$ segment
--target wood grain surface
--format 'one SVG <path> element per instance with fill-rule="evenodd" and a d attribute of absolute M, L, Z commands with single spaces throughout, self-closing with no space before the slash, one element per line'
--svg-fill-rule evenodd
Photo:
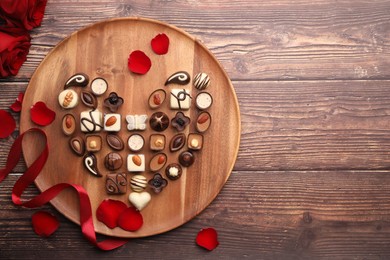
<path fill-rule="evenodd" d="M 372 1 L 279 0 L 263 1 L 252 0 L 234 1 L 157 1 L 123 0 L 94 2 L 87 0 L 64 1 L 49 0 L 42 26 L 32 31 L 33 43 L 28 59 L 17 76 L 0 80 L 0 109 L 7 109 L 20 91 L 24 91 L 34 71 L 42 60 L 55 45 L 76 30 L 104 19 L 125 16 L 151 17 L 178 26 L 201 40 L 219 60 L 232 80 L 240 105 L 242 125 L 241 145 L 233 173 L 217 198 L 204 212 L 183 226 L 161 235 L 130 240 L 128 244 L 112 252 L 102 252 L 94 248 L 82 237 L 79 227 L 68 220 L 49 205 L 44 207 L 61 220 L 61 228 L 49 239 L 38 238 L 31 229 L 31 215 L 36 211 L 13 206 L 10 196 L 13 184 L 25 168 L 25 163 L 21 161 L 12 175 L 0 184 L 0 257 L 8 259 L 17 258 L 125 258 L 206 259 L 386 259 L 390 257 L 390 149 L 390 44 L 390 2 L 382 0 Z M 220 245 L 212 253 L 195 246 L 194 240 L 199 229 L 211 226 L 218 230 Z M 0 142 L 0 167 L 4 166 L 7 153 L 18 132 Z M 29 199 L 39 192 L 32 186 L 25 195 Z"/>

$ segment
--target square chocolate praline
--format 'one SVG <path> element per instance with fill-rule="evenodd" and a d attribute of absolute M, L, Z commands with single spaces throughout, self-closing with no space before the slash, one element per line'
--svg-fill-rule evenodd
<path fill-rule="evenodd" d="M 105 187 L 107 194 L 113 195 L 120 194 L 125 194 L 127 191 L 127 178 L 126 173 L 108 173 L 106 177 L 106 183 Z"/>

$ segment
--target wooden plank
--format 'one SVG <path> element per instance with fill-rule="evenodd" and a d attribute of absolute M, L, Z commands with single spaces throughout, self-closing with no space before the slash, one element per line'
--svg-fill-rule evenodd
<path fill-rule="evenodd" d="M 74 1 L 70 2 L 56 1 L 48 3 L 45 16 L 41 28 L 37 28 L 32 31 L 33 43 L 29 57 L 18 76 L 14 80 L 27 80 L 51 47 L 75 31 L 93 23 L 106 19 L 127 16 L 151 17 L 179 27 L 199 38 L 215 54 L 227 71 L 231 78 L 239 80 L 246 79 L 276 79 L 281 80 L 302 79 L 390 79 L 390 46 L 386 43 L 390 41 L 390 3 L 386 1 L 336 1 L 319 0 L 314 3 L 309 0 L 293 1 L 263 1 L 227 2 L 223 0 L 207 1 L 197 1 L 193 3 L 156 1 L 151 2 L 138 0 L 130 3 L 116 3 L 112 1 L 103 1 L 100 5 L 89 1 Z"/>
<path fill-rule="evenodd" d="M 30 226 L 30 216 L 35 210 L 16 208 L 11 205 L 9 195 L 16 176 L 8 177 L 0 186 L 0 202 L 5 210 L 0 212 L 0 245 L 8 245 L 2 246 L 0 255 L 10 258 L 22 257 L 24 253 L 42 257 L 53 254 L 53 247 L 57 257 L 103 258 L 120 254 L 128 257 L 161 258 L 162 254 L 167 258 L 182 258 L 189 255 L 194 258 L 214 257 L 219 258 L 296 258 L 363 258 L 368 257 L 387 258 L 390 254 L 390 185 L 390 176 L 388 171 L 260 171 L 247 172 L 233 172 L 226 185 L 215 201 L 201 214 L 185 225 L 165 234 L 141 239 L 132 240 L 121 249 L 103 254 L 91 246 L 82 236 L 78 227 L 67 220 L 49 206 L 44 207 L 60 218 L 61 227 L 50 239 L 42 239 L 34 234 Z M 215 251 L 209 253 L 197 247 L 194 242 L 197 231 L 210 225 L 218 230 L 220 245 Z M 38 193 L 31 188 L 28 192 L 29 197 Z"/>

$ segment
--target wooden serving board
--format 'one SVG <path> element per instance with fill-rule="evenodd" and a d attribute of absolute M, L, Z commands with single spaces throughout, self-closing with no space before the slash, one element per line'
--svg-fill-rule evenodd
<path fill-rule="evenodd" d="M 41 63 L 32 77 L 24 97 L 20 126 L 21 132 L 36 126 L 30 119 L 30 107 L 38 101 L 43 101 L 50 108 L 56 112 L 56 119 L 52 124 L 43 128 L 47 134 L 50 151 L 48 161 L 35 183 L 42 192 L 57 183 L 65 182 L 82 185 L 87 191 L 90 197 L 93 210 L 95 228 L 98 233 L 120 237 L 142 237 L 162 233 L 177 227 L 193 218 L 208 206 L 220 191 L 231 173 L 238 152 L 240 136 L 240 117 L 237 99 L 230 80 L 216 59 L 199 41 L 181 30 L 169 25 L 153 20 L 137 18 L 119 18 L 98 23 L 76 32 L 56 46 Z M 125 99 L 124 104 L 118 111 L 122 116 L 122 129 L 119 133 L 125 143 L 131 134 L 126 128 L 125 116 L 129 114 L 146 114 L 150 116 L 154 111 L 148 107 L 148 97 L 155 89 L 164 88 L 169 95 L 170 89 L 182 87 L 177 85 L 163 86 L 166 80 L 171 74 L 182 70 L 187 71 L 192 77 L 201 71 L 209 74 L 212 82 L 207 90 L 212 96 L 214 101 L 212 107 L 208 110 L 212 117 L 212 125 L 204 135 L 204 146 L 201 151 L 195 152 L 196 160 L 190 168 L 183 168 L 182 177 L 178 180 L 169 182 L 167 187 L 158 195 L 148 188 L 153 200 L 141 211 L 145 223 L 137 232 L 128 232 L 118 228 L 110 229 L 96 219 L 95 212 L 100 203 L 107 198 L 120 200 L 129 205 L 128 196 L 131 190 L 130 185 L 126 195 L 107 195 L 105 188 L 105 176 L 99 179 L 87 172 L 83 165 L 83 158 L 75 155 L 68 145 L 69 138 L 61 132 L 61 118 L 70 111 L 79 123 L 80 112 L 90 110 L 80 102 L 76 109 L 64 110 L 59 106 L 57 98 L 68 78 L 76 73 L 82 72 L 88 75 L 91 80 L 97 77 L 104 77 L 110 86 L 104 96 L 98 98 L 98 109 L 106 114 L 108 110 L 103 107 L 103 101 L 112 90 Z M 76 194 L 70 190 L 66 190 L 51 202 L 62 214 L 79 224 L 79 206 Z M 129 54 L 135 50 L 143 50 L 150 58 L 153 65 L 146 75 L 137 75 L 130 72 L 127 66 Z M 41 150 L 42 142 L 39 137 L 27 136 L 23 144 L 24 157 L 27 165 L 31 165 Z M 160 33 L 165 33 L 170 39 L 169 52 L 165 55 L 156 55 L 150 47 L 150 40 Z M 99 132 L 103 140 L 103 149 L 96 154 L 100 171 L 105 175 L 110 171 L 105 169 L 103 161 L 106 154 L 112 151 L 105 142 L 106 132 Z M 148 125 L 147 130 L 140 132 L 145 138 L 146 144 L 140 153 L 145 154 L 147 163 L 154 153 L 149 148 L 149 137 L 153 132 Z M 192 100 L 191 110 L 185 112 L 193 121 L 184 133 L 196 132 L 194 122 L 199 111 Z M 168 114 L 169 118 L 173 118 L 177 111 L 169 109 L 169 97 L 159 110 Z M 170 153 L 167 143 L 164 151 L 168 156 L 168 163 L 177 161 L 178 153 Z M 127 146 L 120 153 L 124 160 L 124 164 L 120 170 L 126 172 L 126 158 L 130 151 Z M 169 141 L 177 131 L 170 127 L 163 133 Z M 183 87 L 191 91 L 193 98 L 199 91 L 190 84 Z M 78 124 L 75 135 L 86 137 Z M 143 175 L 150 179 L 154 174 L 146 170 Z M 79 93 L 83 90 L 91 91 L 89 86 L 83 89 L 73 88 Z M 133 174 L 127 172 L 128 182 Z M 165 178 L 164 168 L 161 173 Z"/>

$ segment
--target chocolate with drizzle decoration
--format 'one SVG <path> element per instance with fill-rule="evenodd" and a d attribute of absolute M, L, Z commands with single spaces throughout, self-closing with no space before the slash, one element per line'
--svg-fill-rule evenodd
<path fill-rule="evenodd" d="M 166 86 L 170 84 L 172 84 L 187 85 L 190 81 L 190 76 L 187 72 L 183 71 L 180 71 L 173 74 L 166 80 L 165 85 Z"/>
<path fill-rule="evenodd" d="M 207 88 L 210 84 L 210 78 L 207 74 L 202 72 L 203 73 L 198 73 L 194 78 L 193 83 L 194 87 L 199 90 L 203 90 Z"/>
<path fill-rule="evenodd" d="M 78 73 L 76 74 L 75 74 L 68 79 L 65 84 L 64 89 L 66 89 L 70 87 L 85 87 L 87 86 L 89 82 L 89 76 L 83 73 Z"/>
<path fill-rule="evenodd" d="M 91 174 L 97 177 L 102 177 L 102 175 L 99 171 L 97 167 L 97 160 L 96 156 L 92 153 L 87 153 L 84 157 L 84 165 Z"/>
<path fill-rule="evenodd" d="M 106 178 L 106 182 L 105 186 L 107 194 L 112 194 L 110 195 L 119 194 L 125 194 L 127 190 L 127 180 L 126 173 L 109 173 Z"/>
<path fill-rule="evenodd" d="M 149 122 L 151 127 L 154 131 L 161 132 L 165 130 L 169 125 L 169 119 L 167 115 L 163 112 L 155 112 L 150 118 Z"/>
<path fill-rule="evenodd" d="M 178 92 L 177 95 L 176 95 L 171 92 L 171 95 L 175 98 L 176 98 L 178 104 L 178 108 L 181 109 L 182 109 L 181 102 L 185 100 L 187 97 L 187 96 L 191 99 L 192 99 L 191 95 L 184 89 L 183 90 Z"/>
<path fill-rule="evenodd" d="M 86 128 L 88 132 L 94 132 L 96 131 L 96 127 L 99 126 L 101 130 L 103 127 L 102 125 L 96 122 L 94 116 L 93 117 L 92 112 L 95 110 L 88 111 L 90 118 L 82 118 L 80 119 L 80 123 Z M 88 122 L 92 124 L 92 129 L 88 128 L 88 125 L 84 122 Z"/>
<path fill-rule="evenodd" d="M 104 100 L 104 106 L 108 108 L 113 113 L 117 111 L 118 109 L 124 102 L 123 98 L 118 96 L 116 92 L 112 92 L 108 95 L 110 96 Z"/>

